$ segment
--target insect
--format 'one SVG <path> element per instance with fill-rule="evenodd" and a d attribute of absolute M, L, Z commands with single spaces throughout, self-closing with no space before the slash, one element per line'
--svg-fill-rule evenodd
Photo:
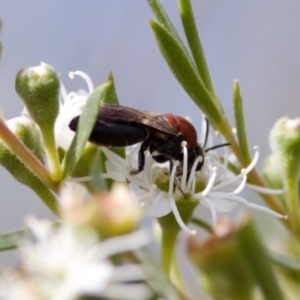
<path fill-rule="evenodd" d="M 102 104 L 95 124 L 88 140 L 96 145 L 115 148 L 127 146 L 142 142 L 138 156 L 138 168 L 131 170 L 130 174 L 134 175 L 143 171 L 145 164 L 145 151 L 148 150 L 155 161 L 159 163 L 170 162 L 170 172 L 172 169 L 174 161 L 179 161 L 180 163 L 177 169 L 176 175 L 181 175 L 183 167 L 183 153 L 182 142 L 186 141 L 187 145 L 188 155 L 187 172 L 189 174 L 196 159 L 200 156 L 199 162 L 195 170 L 201 170 L 204 163 L 204 153 L 219 147 L 230 145 L 230 143 L 221 144 L 204 150 L 207 141 L 208 133 L 208 128 L 207 130 L 203 147 L 197 142 L 197 133 L 193 125 L 183 117 L 171 114 L 163 114 L 141 111 L 136 109 L 113 104 Z M 76 131 L 80 116 L 77 116 L 71 120 L 69 127 L 72 131 Z"/>

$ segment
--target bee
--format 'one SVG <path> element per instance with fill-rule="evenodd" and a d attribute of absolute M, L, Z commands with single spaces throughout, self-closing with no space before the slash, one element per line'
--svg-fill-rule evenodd
<path fill-rule="evenodd" d="M 170 162 L 170 171 L 171 171 L 175 160 L 180 162 L 176 172 L 177 176 L 181 175 L 183 170 L 183 156 L 182 141 L 186 142 L 188 158 L 187 161 L 187 173 L 190 174 L 193 165 L 197 158 L 200 157 L 196 170 L 201 170 L 204 164 L 204 158 L 205 152 L 220 147 L 230 145 L 230 143 L 221 144 L 204 150 L 208 135 L 207 129 L 205 140 L 203 147 L 197 142 L 197 133 L 193 125 L 183 117 L 171 114 L 163 114 L 151 112 L 147 112 L 136 109 L 114 104 L 102 104 L 92 131 L 89 138 L 90 142 L 100 146 L 112 148 L 124 147 L 142 142 L 138 156 L 138 168 L 131 170 L 130 174 L 134 175 L 143 171 L 145 164 L 145 153 L 148 149 L 152 157 L 156 162 L 161 163 Z M 76 131 L 80 116 L 77 116 L 71 120 L 69 127 L 72 131 Z"/>

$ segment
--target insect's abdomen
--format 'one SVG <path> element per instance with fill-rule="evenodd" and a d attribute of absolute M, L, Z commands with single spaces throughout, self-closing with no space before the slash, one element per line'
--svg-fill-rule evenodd
<path fill-rule="evenodd" d="M 90 136 L 89 141 L 96 144 L 100 146 L 109 147 L 123 147 L 135 144 L 141 142 L 146 139 L 148 134 L 146 130 L 140 127 L 127 124 L 113 124 L 107 123 L 103 124 L 102 122 L 97 121 L 94 126 Z M 71 130 L 76 131 L 78 123 L 79 117 L 73 119 L 69 125 Z"/>

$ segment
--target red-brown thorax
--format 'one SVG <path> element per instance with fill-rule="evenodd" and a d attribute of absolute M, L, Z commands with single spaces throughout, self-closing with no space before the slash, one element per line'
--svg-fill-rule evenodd
<path fill-rule="evenodd" d="M 170 124 L 178 131 L 184 135 L 185 139 L 184 139 L 187 143 L 188 148 L 192 149 L 196 147 L 197 141 L 197 133 L 193 125 L 188 121 L 184 118 L 176 115 L 170 114 L 166 114 L 164 115 Z"/>

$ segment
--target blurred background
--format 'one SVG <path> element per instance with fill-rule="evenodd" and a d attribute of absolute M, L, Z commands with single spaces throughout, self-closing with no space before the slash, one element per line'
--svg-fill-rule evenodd
<path fill-rule="evenodd" d="M 15 75 L 21 68 L 38 65 L 41 61 L 49 63 L 55 68 L 68 91 L 86 88 L 85 82 L 78 77 L 71 81 L 68 76 L 69 71 L 81 70 L 89 74 L 95 85 L 102 84 L 111 69 L 114 73 L 117 90 L 121 104 L 144 110 L 190 116 L 200 134 L 201 114 L 176 81 L 170 72 L 159 52 L 147 21 L 154 17 L 145 0 L 93 1 L 89 0 L 43 1 L 36 0 L 10 1 L 0 0 L 0 17 L 2 21 L 1 39 L 4 46 L 0 74 L 0 107 L 7 119 L 18 116 L 24 106 L 14 90 Z M 300 1 L 258 1 L 214 1 L 192 0 L 197 23 L 216 91 L 232 124 L 232 88 L 234 78 L 239 80 L 243 98 L 250 145 L 259 145 L 261 150 L 261 165 L 268 152 L 268 134 L 271 127 L 278 118 L 286 115 L 292 118 L 299 117 L 300 77 Z M 25 215 L 34 214 L 39 217 L 53 217 L 47 209 L 29 189 L 15 182 L 4 169 L 0 167 L 0 233 L 21 229 Z M 177 1 L 164 0 L 163 5 L 181 34 L 182 30 L 177 8 Z M 9 264 L 13 261 L 11 253 L 0 253 L 0 264 Z"/>

